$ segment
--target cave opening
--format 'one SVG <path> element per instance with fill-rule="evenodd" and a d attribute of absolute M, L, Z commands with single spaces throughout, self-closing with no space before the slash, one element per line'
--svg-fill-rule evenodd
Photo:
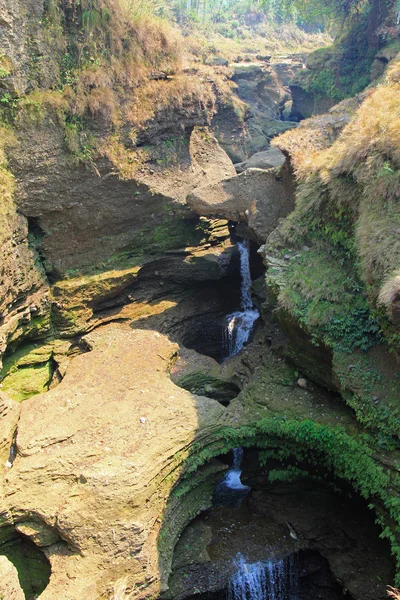
<path fill-rule="evenodd" d="M 14 531 L 11 539 L 1 544 L 0 554 L 6 557 L 17 570 L 19 582 L 25 596 L 26 600 L 33 600 L 38 597 L 46 588 L 49 582 L 51 574 L 51 565 L 43 550 L 22 534 Z"/>
<path fill-rule="evenodd" d="M 168 590 L 160 597 L 166 600 L 251 600 L 338 600 L 342 598 L 350 600 L 383 600 L 386 596 L 385 584 L 394 580 L 394 569 L 388 542 L 380 538 L 380 531 L 369 508 L 362 496 L 327 472 L 327 479 L 317 477 L 312 469 L 307 473 L 305 464 L 301 475 L 293 477 L 289 466 L 281 462 L 281 478 L 270 477 L 278 465 L 273 462 L 260 466 L 258 449 L 245 447 L 238 465 L 236 450 L 217 457 L 218 462 L 225 466 L 225 471 L 215 486 L 212 506 L 188 522 L 175 547 Z M 229 475 L 238 467 L 241 486 L 227 485 Z M 221 493 L 221 485 L 229 488 L 230 494 Z"/>

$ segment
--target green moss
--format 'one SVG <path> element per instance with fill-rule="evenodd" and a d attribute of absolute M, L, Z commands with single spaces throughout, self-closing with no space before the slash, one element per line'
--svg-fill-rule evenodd
<path fill-rule="evenodd" d="M 369 502 L 370 508 L 376 511 L 378 520 L 383 528 L 381 536 L 389 539 L 398 568 L 398 580 L 400 580 L 400 546 L 399 542 L 400 520 L 400 500 L 397 489 L 393 489 L 393 481 L 389 473 L 374 461 L 371 448 L 362 439 L 351 435 L 341 426 L 325 426 L 309 420 L 301 421 L 283 418 L 264 418 L 253 425 L 221 429 L 217 440 L 205 448 L 199 444 L 193 448 L 194 454 L 189 457 L 185 464 L 186 478 L 179 485 L 185 485 L 192 473 L 214 456 L 226 453 L 235 447 L 254 447 L 262 449 L 274 446 L 280 440 L 290 443 L 302 459 L 306 456 L 309 462 L 332 471 L 336 479 L 346 481 Z M 391 524 L 387 524 L 385 515 L 389 515 Z M 287 449 L 284 452 L 287 457 Z"/>
<path fill-rule="evenodd" d="M 51 572 L 51 568 L 49 563 L 45 556 L 33 543 L 16 537 L 14 540 L 5 544 L 0 547 L 0 552 L 7 557 L 17 570 L 20 584 L 24 592 L 25 596 L 29 599 L 38 597 L 44 590 L 48 584 Z"/>
<path fill-rule="evenodd" d="M 36 394 L 43 393 L 47 391 L 53 375 L 53 364 L 52 360 L 53 348 L 51 344 L 47 344 L 40 346 L 33 344 L 21 346 L 15 353 L 5 357 L 1 373 L 2 383 L 2 389 L 14 400 L 21 402 Z"/>
<path fill-rule="evenodd" d="M 288 310 L 313 337 L 317 345 L 319 339 L 331 348 L 349 352 L 358 348 L 365 350 L 380 341 L 380 326 L 372 314 L 366 295 L 363 291 L 363 285 L 354 273 L 344 250 L 331 248 L 320 244 L 307 250 L 297 253 L 288 264 L 285 274 L 285 284 L 280 290 L 279 300 L 280 306 Z M 267 282 L 273 282 L 276 273 L 271 269 L 267 275 Z"/>

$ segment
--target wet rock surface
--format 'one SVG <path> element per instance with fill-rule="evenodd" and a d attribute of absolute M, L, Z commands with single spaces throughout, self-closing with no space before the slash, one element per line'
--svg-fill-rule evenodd
<path fill-rule="evenodd" d="M 379 540 L 374 522 L 366 508 L 360 506 L 312 483 L 270 484 L 264 479 L 264 490 L 258 487 L 263 475 L 258 466 L 253 470 L 254 478 L 247 472 L 245 460 L 242 476 L 244 483 L 257 485 L 238 506 L 217 506 L 195 520 L 184 531 L 175 551 L 169 591 L 163 597 L 181 599 L 190 597 L 195 590 L 206 598 L 208 593 L 220 593 L 224 598 L 230 581 L 237 569 L 237 559 L 239 555 L 245 556 L 248 564 L 262 561 L 276 563 L 284 557 L 296 556 L 296 573 L 299 577 L 300 597 L 309 600 L 320 598 L 322 592 L 324 598 L 336 600 L 342 598 L 367 598 L 371 600 L 384 600 L 386 596 L 384 581 L 390 580 L 393 574 L 390 564 L 381 559 L 390 553 L 387 544 Z"/>

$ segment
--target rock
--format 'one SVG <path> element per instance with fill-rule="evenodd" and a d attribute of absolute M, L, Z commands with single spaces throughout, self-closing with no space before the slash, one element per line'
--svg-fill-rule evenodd
<path fill-rule="evenodd" d="M 44 4 L 42 0 L 16 0 L 11 3 L 4 1 L 0 3 L 0 34 L 2 55 L 6 56 L 8 60 L 12 65 L 10 76 L 5 79 L 8 92 L 15 96 L 22 95 L 39 80 L 43 88 L 56 83 L 58 72 L 57 58 L 54 52 L 54 40 L 45 34 L 41 26 L 44 9 Z M 32 59 L 33 53 L 40 58 L 33 68 Z M 32 39 L 36 39 L 34 48 L 31 43 Z"/>
<path fill-rule="evenodd" d="M 207 127 L 193 127 L 178 118 L 174 113 L 176 131 L 168 132 L 173 139 L 169 145 L 156 145 L 164 124 L 154 119 L 145 141 L 155 159 L 141 172 L 119 176 L 120 163 L 104 156 L 97 160 L 98 175 L 82 166 L 74 165 L 65 147 L 64 130 L 49 115 L 34 126 L 27 126 L 19 132 L 23 143 L 12 151 L 12 167 L 18 183 L 17 209 L 29 217 L 40 215 L 35 222 L 40 231 L 40 251 L 45 261 L 47 269 L 57 279 L 64 279 L 71 271 L 82 272 L 119 270 L 129 254 L 132 265 L 143 260 L 143 255 L 161 253 L 166 250 L 184 246 L 192 235 L 194 245 L 196 223 L 190 221 L 192 215 L 185 204 L 186 195 L 200 185 L 217 181 L 235 174 L 233 164 Z M 130 148 L 125 148 L 129 159 Z M 106 141 L 104 153 L 108 151 Z"/>
<path fill-rule="evenodd" d="M 204 218 L 198 228 L 199 238 L 203 241 L 202 245 L 168 251 L 161 257 L 150 260 L 142 267 L 136 267 L 120 271 L 108 271 L 101 274 L 67 279 L 53 286 L 54 307 L 53 313 L 58 329 L 63 337 L 70 336 L 89 331 L 104 320 L 108 320 L 124 310 L 124 304 L 130 303 L 130 316 L 134 319 L 134 307 L 136 303 L 138 317 L 143 316 L 144 307 L 150 316 L 157 308 L 161 286 L 173 290 L 176 297 L 187 298 L 190 291 L 199 298 L 196 286 L 199 282 L 218 281 L 227 276 L 234 247 L 228 239 L 230 234 L 226 221 L 218 220 L 214 222 Z M 208 246 L 203 242 L 210 240 Z M 168 297 L 168 289 L 164 295 Z"/>
<path fill-rule="evenodd" d="M 191 209 L 199 214 L 207 216 L 217 216 L 231 220 L 244 222 L 254 231 L 260 243 L 264 242 L 268 234 L 277 226 L 279 219 L 290 213 L 294 206 L 294 196 L 290 181 L 282 181 L 277 179 L 273 170 L 267 171 L 257 169 L 250 169 L 237 176 L 212 185 L 196 189 L 193 193 L 188 196 L 187 202 Z"/>
<path fill-rule="evenodd" d="M 171 370 L 171 379 L 177 385 L 197 395 L 203 395 L 217 400 L 227 406 L 231 400 L 239 394 L 240 389 L 235 381 L 235 366 L 225 365 L 223 366 L 210 357 L 202 355 L 192 350 L 182 348 L 179 353 L 179 358 Z"/>
<path fill-rule="evenodd" d="M 260 55 L 260 54 L 256 56 L 256 59 L 259 61 L 266 62 L 269 63 L 272 57 L 271 55 Z"/>
<path fill-rule="evenodd" d="M 20 413 L 20 405 L 13 401 L 4 393 L 0 392 L 0 544 L 8 542 L 15 537 L 13 521 L 8 502 L 5 498 L 4 487 L 4 466 L 7 470 L 12 468 L 15 457 L 15 449 L 13 445 L 14 438 Z M 3 578 L 0 575 L 0 592 L 1 590 L 1 583 Z"/>
<path fill-rule="evenodd" d="M 197 397 L 178 387 L 169 379 L 168 367 L 178 348 L 165 337 L 153 331 L 134 331 L 126 324 L 104 326 L 86 337 L 93 350 L 72 359 L 65 377 L 59 386 L 22 404 L 17 439 L 19 454 L 7 476 L 8 499 L 15 520 L 31 530 L 43 542 L 43 532 L 50 528 L 64 541 L 45 548 L 53 569 L 50 582 L 40 599 L 94 600 L 119 578 L 129 573 L 130 585 L 138 583 L 145 586 L 144 594 L 157 592 L 160 575 L 157 536 L 169 496 L 180 471 L 178 456 L 185 457 L 188 446 L 197 438 L 204 442 L 219 426 L 226 410 L 213 400 Z M 198 510 L 210 505 L 213 484 L 222 466 L 213 465 L 206 478 L 207 486 L 199 487 L 187 505 L 182 498 L 176 507 L 170 506 L 168 520 L 172 528 L 168 543 L 174 546 L 175 538 Z M 163 555 L 166 566 L 171 558 L 166 549 Z M 146 426 L 141 425 L 140 418 L 146 418 Z"/>
<path fill-rule="evenodd" d="M 230 107 L 222 106 L 213 119 L 212 126 L 221 145 L 235 163 L 242 162 L 255 153 L 268 149 L 269 145 L 269 138 L 293 126 L 284 124 L 278 118 L 280 108 L 289 98 L 288 91 L 284 89 L 273 69 L 264 63 L 256 62 L 242 63 L 233 65 L 234 70 L 232 78 L 237 85 L 237 93 L 239 97 L 245 104 L 236 108 L 234 104 Z M 238 108 L 243 114 L 238 112 Z"/>
<path fill-rule="evenodd" d="M 291 83 L 296 74 L 304 68 L 304 63 L 301 61 L 295 61 L 288 59 L 280 62 L 273 62 L 271 66 L 277 74 L 280 81 L 282 85 L 287 86 Z"/>
<path fill-rule="evenodd" d="M 371 66 L 371 80 L 373 81 L 381 77 L 384 73 L 386 69 L 387 65 L 387 61 L 383 60 L 379 58 L 375 58 Z"/>
<path fill-rule="evenodd" d="M 19 418 L 20 406 L 5 394 L 0 391 L 0 462 L 4 465 L 9 456 L 12 442 Z"/>
<path fill-rule="evenodd" d="M 257 153 L 252 156 L 246 161 L 235 165 L 236 172 L 241 173 L 249 168 L 268 169 L 272 168 L 281 167 L 285 161 L 285 157 L 283 153 L 277 148 L 272 147 L 260 153 Z"/>
<path fill-rule="evenodd" d="M 306 67 L 311 70 L 320 71 L 325 67 L 326 63 L 330 61 L 334 57 L 334 53 L 332 48 L 320 48 L 315 51 L 308 54 L 306 61 Z"/>
<path fill-rule="evenodd" d="M 6 600 L 25 600 L 25 595 L 19 583 L 18 574 L 16 569 L 10 561 L 4 556 L 0 556 L 0 597 Z"/>
<path fill-rule="evenodd" d="M 303 80 L 297 77 L 289 86 L 293 100 L 291 118 L 299 120 L 306 119 L 315 115 L 321 115 L 328 112 L 338 101 L 326 96 L 320 96 L 316 97 L 306 89 L 307 85 Z M 307 75 L 306 71 L 303 71 L 305 78 Z"/>
<path fill-rule="evenodd" d="M 59 536 L 50 528 L 46 526 L 39 522 L 31 521 L 26 521 L 16 524 L 16 530 L 37 545 L 37 546 L 42 547 L 48 546 L 57 542 L 60 541 Z"/>
<path fill-rule="evenodd" d="M 2 356 L 11 341 L 16 342 L 21 338 L 28 335 L 45 335 L 50 329 L 50 317 L 49 288 L 43 273 L 38 265 L 38 257 L 28 240 L 29 229 L 27 219 L 18 212 L 14 199 L 14 186 L 12 175 L 3 170 L 1 177 L 2 197 L 2 217 L 0 225 L 0 262 L 2 266 L 2 274 L 0 284 L 0 369 Z"/>
<path fill-rule="evenodd" d="M 307 380 L 303 378 L 299 378 L 297 382 L 297 385 L 302 388 L 304 389 L 307 388 Z"/>

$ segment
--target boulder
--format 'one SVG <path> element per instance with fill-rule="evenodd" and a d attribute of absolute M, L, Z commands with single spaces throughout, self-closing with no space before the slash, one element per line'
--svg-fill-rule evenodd
<path fill-rule="evenodd" d="M 187 202 L 191 209 L 201 215 L 208 216 L 217 216 L 238 222 L 243 222 L 254 231 L 257 240 L 261 243 L 265 241 L 269 233 L 278 225 L 279 219 L 288 215 L 294 209 L 294 192 L 290 181 L 278 179 L 274 170 L 249 169 L 243 173 L 235 177 L 224 180 L 218 183 L 196 189 L 193 193 L 188 196 Z"/>
<path fill-rule="evenodd" d="M 278 148 L 272 147 L 260 153 L 257 153 L 252 156 L 246 161 L 236 164 L 235 167 L 237 173 L 241 173 L 247 169 L 251 168 L 266 169 L 274 168 L 283 166 L 285 160 L 285 156 Z"/>
<path fill-rule="evenodd" d="M 142 597 L 159 593 L 161 555 L 168 569 L 168 550 L 158 546 L 157 538 L 170 493 L 182 469 L 180 463 L 187 455 L 187 448 L 198 438 L 204 443 L 221 425 L 226 409 L 214 400 L 193 395 L 173 384 L 169 376 L 169 369 L 178 347 L 156 331 L 133 331 L 129 325 L 115 324 L 100 328 L 84 338 L 92 350 L 73 359 L 61 384 L 47 393 L 28 400 L 22 404 L 17 439 L 18 455 L 7 475 L 8 500 L 15 521 L 22 532 L 41 545 L 45 545 L 52 568 L 50 583 L 41 596 L 41 600 L 80 600 L 84 597 L 89 600 L 110 595 L 114 582 L 129 573 L 129 585 L 140 584 Z M 195 514 L 209 506 L 213 485 L 222 466 L 214 464 L 204 476 L 208 483 L 200 488 L 187 505 L 183 498 L 169 510 L 168 523 L 173 528 L 166 544 L 174 546 L 175 538 Z M 64 541 L 54 544 L 57 537 Z"/>
<path fill-rule="evenodd" d="M 224 66 L 228 67 L 229 65 L 229 61 L 225 58 L 218 56 L 213 56 L 207 59 L 206 58 L 205 64 L 211 66 Z"/>
<path fill-rule="evenodd" d="M 319 71 L 323 69 L 329 61 L 331 61 L 334 57 L 334 52 L 332 48 L 328 47 L 329 48 L 320 48 L 311 53 L 307 56 L 306 63 L 306 67 L 311 70 Z"/>
<path fill-rule="evenodd" d="M 242 62 L 234 65 L 232 79 L 237 85 L 236 93 L 245 105 L 234 106 L 230 107 L 222 106 L 213 119 L 212 126 L 220 143 L 235 163 L 242 162 L 255 153 L 268 149 L 270 138 L 295 125 L 283 123 L 278 119 L 281 108 L 289 98 L 288 92 L 281 84 L 275 71 L 266 62 Z M 245 109 L 246 113 L 239 119 L 238 114 Z"/>

